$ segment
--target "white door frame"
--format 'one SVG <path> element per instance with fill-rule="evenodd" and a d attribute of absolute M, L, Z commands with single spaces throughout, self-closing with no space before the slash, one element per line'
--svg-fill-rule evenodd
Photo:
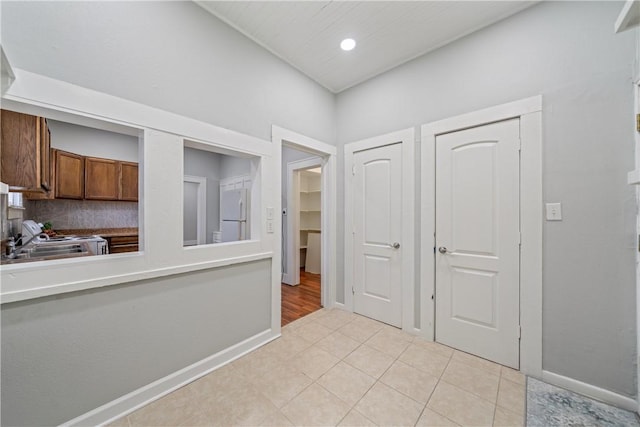
<path fill-rule="evenodd" d="M 520 118 L 521 157 L 520 162 L 520 212 L 521 236 L 520 304 L 521 337 L 520 346 L 520 369 L 523 373 L 540 378 L 542 374 L 542 245 L 543 211 L 542 182 L 542 95 L 529 98 L 426 124 L 421 127 L 421 251 L 422 257 L 420 279 L 422 284 L 421 293 L 421 336 L 433 341 L 435 333 L 435 303 L 433 298 L 435 290 L 435 260 L 433 254 L 435 243 L 435 152 L 436 136 L 464 129 L 513 118 Z"/>
<path fill-rule="evenodd" d="M 310 159 L 305 159 L 289 162 L 287 165 L 287 228 L 286 251 L 288 258 L 293 260 L 293 262 L 287 262 L 286 271 L 286 278 L 283 278 L 283 282 L 292 285 L 298 284 L 300 280 L 300 223 L 299 219 L 300 211 L 299 188 L 296 178 L 299 171 L 315 167 L 321 167 L 324 161 L 321 158 L 315 157 Z M 324 295 L 321 293 L 321 303 L 324 307 Z M 321 211 L 321 216 L 326 213 Z M 321 192 L 321 197 L 324 197 Z"/>
<path fill-rule="evenodd" d="M 415 139 L 415 132 L 414 127 L 346 144 L 344 148 L 345 158 L 345 201 L 353 200 L 353 157 L 356 152 L 380 147 L 394 143 L 402 143 L 402 239 L 401 244 L 403 249 L 402 258 L 402 329 L 416 334 L 414 305 L 415 297 L 415 236 Z M 345 305 L 353 312 L 354 306 L 353 290 L 354 266 L 354 242 L 353 227 L 354 215 L 352 203 L 345 203 L 345 284 L 344 291 Z"/>
<path fill-rule="evenodd" d="M 185 175 L 183 181 L 197 184 L 197 240 L 188 242 L 197 245 L 206 244 L 206 232 L 207 202 L 206 177 Z M 186 242 L 183 237 L 183 244 Z M 184 194 L 183 199 L 184 201 Z"/>
<path fill-rule="evenodd" d="M 332 308 L 336 302 L 336 215 L 337 205 L 336 192 L 337 151 L 336 147 L 295 132 L 273 125 L 272 130 L 272 140 L 274 152 L 275 175 L 273 183 L 277 201 L 281 201 L 282 167 L 282 145 L 298 150 L 303 151 L 322 158 L 321 207 L 322 215 L 321 270 L 321 300 L 325 308 Z M 272 330 L 279 332 L 281 327 L 281 284 L 282 238 L 274 239 L 272 270 Z M 282 212 L 282 205 L 279 214 Z"/>
<path fill-rule="evenodd" d="M 640 308 L 640 280 L 640 254 L 636 252 L 636 308 L 636 318 L 637 354 L 640 358 Z M 638 171 L 640 168 L 640 132 L 636 132 L 635 135 L 635 158 L 635 170 L 629 173 L 629 183 L 638 185 Z M 635 106 L 634 110 L 636 117 L 640 114 L 640 68 L 634 86 L 634 102 Z M 636 400 L 636 412 L 640 413 L 640 392 L 638 390 Z M 636 375 L 637 383 L 640 382 L 640 362 L 636 366 Z M 637 215 L 636 230 L 640 232 L 640 215 Z M 640 199 L 640 190 L 636 189 L 636 204 Z M 640 31 L 638 31 L 638 46 L 640 46 Z M 640 61 L 640 55 L 638 55 L 638 61 Z"/>

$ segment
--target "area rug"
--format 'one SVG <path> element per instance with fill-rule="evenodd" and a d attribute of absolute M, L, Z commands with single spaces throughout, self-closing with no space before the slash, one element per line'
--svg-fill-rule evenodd
<path fill-rule="evenodd" d="M 542 426 L 547 427 L 558 426 L 585 427 L 590 426 L 607 427 L 611 426 L 632 427 L 640 427 L 640 423 L 635 413 L 614 407 L 540 381 L 527 377 L 527 426 Z"/>

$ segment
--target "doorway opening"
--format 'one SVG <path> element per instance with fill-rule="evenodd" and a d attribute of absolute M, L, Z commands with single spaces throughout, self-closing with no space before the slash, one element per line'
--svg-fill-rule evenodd
<path fill-rule="evenodd" d="M 284 146 L 282 150 L 283 175 L 282 180 L 282 225 L 282 302 L 281 313 L 283 325 L 318 310 L 323 306 L 322 295 L 322 209 L 323 185 L 322 172 L 323 158 L 295 148 Z"/>
<path fill-rule="evenodd" d="M 336 252 L 337 242 L 336 229 L 337 225 L 336 204 L 336 174 L 337 152 L 336 147 L 295 132 L 272 125 L 272 141 L 275 156 L 279 157 L 281 164 L 276 173 L 280 175 L 280 184 L 277 189 L 281 196 L 282 231 L 281 238 L 274 242 L 274 254 L 272 266 L 272 313 L 271 324 L 272 330 L 279 332 L 285 319 L 282 312 L 286 310 L 285 299 L 292 289 L 300 293 L 301 287 L 283 283 L 291 283 L 297 272 L 300 276 L 299 264 L 294 266 L 295 261 L 291 262 L 291 255 L 300 255 L 299 247 L 294 250 L 292 216 L 287 200 L 294 198 L 288 194 L 293 186 L 293 173 L 289 173 L 289 168 L 303 170 L 320 167 L 320 213 L 310 213 L 319 219 L 320 226 L 318 236 L 320 240 L 320 273 L 317 280 L 319 289 L 313 292 L 320 295 L 319 305 L 325 308 L 344 307 L 342 303 L 336 302 Z M 311 164 L 300 164 L 304 159 L 316 158 Z M 307 272 L 302 272 L 301 279 L 307 279 Z M 297 165 L 290 164 L 299 161 Z M 299 239 L 299 229 L 297 233 Z"/>

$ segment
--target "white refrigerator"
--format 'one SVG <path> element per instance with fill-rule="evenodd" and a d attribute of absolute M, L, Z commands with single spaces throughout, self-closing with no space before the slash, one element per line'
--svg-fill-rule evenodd
<path fill-rule="evenodd" d="M 221 204 L 220 208 L 221 226 L 221 238 L 222 242 L 229 242 L 242 240 L 246 240 L 246 233 L 248 210 L 247 189 L 235 189 L 221 192 Z"/>

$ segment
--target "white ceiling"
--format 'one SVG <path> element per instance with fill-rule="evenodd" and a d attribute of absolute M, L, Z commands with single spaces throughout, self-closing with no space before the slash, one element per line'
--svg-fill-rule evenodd
<path fill-rule="evenodd" d="M 331 91 L 337 93 L 446 44 L 516 13 L 538 2 L 536 1 L 468 1 L 442 0 L 435 1 L 195 1 L 202 7 L 264 47 Z M 358 44 L 353 51 L 345 52 L 338 48 L 341 40 L 348 37 L 355 39 Z"/>

